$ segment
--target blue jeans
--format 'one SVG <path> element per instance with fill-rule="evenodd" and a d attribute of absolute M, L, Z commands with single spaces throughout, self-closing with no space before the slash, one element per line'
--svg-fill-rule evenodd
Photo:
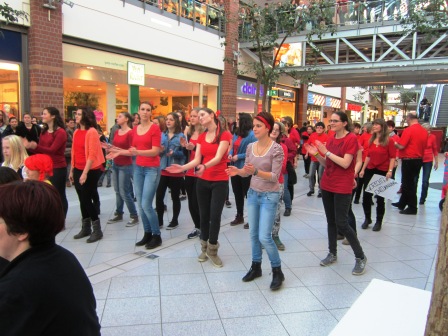
<path fill-rule="evenodd" d="M 292 207 L 292 202 L 291 195 L 288 188 L 288 174 L 283 174 L 284 180 L 284 187 L 283 196 L 283 200 L 285 204 L 285 209 L 291 209 Z"/>
<path fill-rule="evenodd" d="M 433 161 L 429 161 L 431 162 L 424 162 L 422 166 L 422 172 L 423 170 L 422 177 L 422 187 L 420 201 L 425 202 L 428 193 L 429 181 L 431 173 L 431 171 L 433 167 Z"/>
<path fill-rule="evenodd" d="M 160 167 L 146 167 L 135 165 L 134 168 L 134 185 L 139 211 L 145 232 L 155 235 L 160 235 L 160 232 L 158 220 L 156 213 L 153 208 L 152 204 L 160 178 Z"/>
<path fill-rule="evenodd" d="M 271 262 L 271 267 L 277 267 L 281 266 L 281 262 L 277 248 L 272 238 L 272 230 L 277 207 L 280 196 L 280 192 L 257 192 L 250 188 L 248 192 L 248 210 L 249 224 L 252 252 L 252 262 L 262 262 L 262 244 L 265 249 Z"/>
<path fill-rule="evenodd" d="M 137 211 L 135 205 L 131 196 L 131 191 L 132 187 L 131 180 L 132 172 L 133 170 L 132 165 L 124 165 L 122 166 L 114 164 L 112 168 L 113 174 L 112 173 L 113 184 L 116 195 L 116 214 L 123 214 L 124 203 L 125 202 L 131 216 L 132 217 L 138 217 Z"/>

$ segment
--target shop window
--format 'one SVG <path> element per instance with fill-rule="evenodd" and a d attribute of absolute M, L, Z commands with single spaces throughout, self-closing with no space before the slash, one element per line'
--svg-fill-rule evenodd
<path fill-rule="evenodd" d="M 20 99 L 20 66 L 17 64 L 8 63 L 4 63 L 0 62 L 0 109 L 4 112 L 10 117 L 12 116 L 19 117 Z"/>

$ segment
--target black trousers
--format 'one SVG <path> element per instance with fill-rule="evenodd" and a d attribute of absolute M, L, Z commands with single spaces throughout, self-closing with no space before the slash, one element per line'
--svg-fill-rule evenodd
<path fill-rule="evenodd" d="M 98 220 L 98 214 L 93 203 L 94 195 L 97 194 L 97 187 L 98 181 L 102 173 L 101 169 L 95 169 L 88 172 L 86 181 L 82 186 L 79 182 L 79 178 L 81 177 L 83 171 L 75 168 L 73 170 L 73 177 L 76 191 L 79 199 L 82 218 L 91 218 L 92 221 Z"/>
<path fill-rule="evenodd" d="M 422 165 L 423 164 L 422 159 L 402 159 L 402 193 L 400 199 L 398 203 L 400 208 L 404 208 L 407 206 L 411 209 L 417 211 L 417 189 L 419 176 Z"/>
<path fill-rule="evenodd" d="M 364 177 L 364 187 L 363 200 L 362 204 L 366 220 L 367 219 L 371 219 L 371 211 L 373 194 L 365 191 L 370 181 L 374 174 L 380 175 L 382 176 L 386 176 L 387 172 L 382 170 L 374 169 L 366 169 Z M 382 196 L 377 196 L 376 199 L 377 206 L 376 209 L 376 222 L 381 224 L 385 213 L 385 200 Z"/>
<path fill-rule="evenodd" d="M 322 190 L 322 198 L 327 220 L 327 226 L 329 245 L 329 251 L 335 255 L 337 254 L 337 236 L 338 230 L 348 240 L 354 252 L 356 258 L 364 258 L 364 253 L 355 232 L 348 223 L 349 216 L 348 215 L 352 196 L 349 194 L 340 194 Z"/>
<path fill-rule="evenodd" d="M 228 181 L 207 181 L 199 178 L 196 184 L 196 190 L 200 214 L 201 239 L 205 241 L 209 241 L 210 244 L 217 244 L 220 228 L 222 211 L 224 206 L 226 196 L 229 188 Z"/>
<path fill-rule="evenodd" d="M 181 208 L 180 195 L 180 191 L 183 180 L 183 177 L 179 177 L 167 176 L 161 175 L 158 187 L 156 193 L 156 211 L 158 216 L 159 226 L 163 225 L 164 203 L 164 199 L 167 188 L 169 187 L 171 191 L 171 197 L 173 204 L 173 214 L 172 221 L 176 223 L 178 219 Z"/>
<path fill-rule="evenodd" d="M 185 187 L 188 198 L 188 205 L 190 214 L 196 229 L 200 229 L 200 217 L 199 208 L 196 191 L 196 184 L 198 179 L 197 177 L 189 176 L 185 176 Z"/>
<path fill-rule="evenodd" d="M 60 168 L 54 168 L 53 171 L 53 175 L 49 179 L 52 184 L 57 190 L 61 198 L 62 203 L 65 215 L 67 215 L 68 207 L 68 203 L 66 195 L 66 185 L 67 167 L 64 167 Z"/>
<path fill-rule="evenodd" d="M 304 164 L 305 173 L 308 174 L 309 174 L 309 172 L 311 160 L 310 156 L 308 155 L 307 159 L 306 156 L 306 154 L 301 154 L 303 158 Z"/>
<path fill-rule="evenodd" d="M 238 175 L 231 177 L 231 181 L 233 193 L 234 193 L 236 206 L 237 210 L 237 215 L 239 215 L 243 216 L 244 210 L 244 198 L 247 197 L 247 192 L 249 188 L 251 179 L 251 176 L 246 177 L 242 177 Z"/>

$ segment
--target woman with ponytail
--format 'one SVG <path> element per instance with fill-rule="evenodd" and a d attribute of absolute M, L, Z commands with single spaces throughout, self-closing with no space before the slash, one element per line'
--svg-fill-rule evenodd
<path fill-rule="evenodd" d="M 218 239 L 221 221 L 221 216 L 225 200 L 228 190 L 228 183 L 229 179 L 225 171 L 227 164 L 227 156 L 232 137 L 231 133 L 222 129 L 218 117 L 214 111 L 208 108 L 201 108 L 199 111 L 199 119 L 201 124 L 206 130 L 204 133 L 200 134 L 196 146 L 195 156 L 193 160 L 182 166 L 174 164 L 165 169 L 172 173 L 179 173 L 190 169 L 196 167 L 196 174 L 198 177 L 196 189 L 200 215 L 200 226 L 201 252 L 197 260 L 204 263 L 209 257 L 215 267 L 222 267 L 222 262 L 217 254 L 219 246 Z"/>

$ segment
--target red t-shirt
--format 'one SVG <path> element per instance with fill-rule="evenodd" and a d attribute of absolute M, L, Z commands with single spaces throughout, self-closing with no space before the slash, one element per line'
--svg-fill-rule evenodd
<path fill-rule="evenodd" d="M 238 150 L 242 140 L 242 137 L 240 136 L 239 135 L 233 145 L 233 156 L 237 155 L 238 154 Z"/>
<path fill-rule="evenodd" d="M 424 152 L 423 161 L 424 162 L 433 162 L 435 156 L 436 158 L 438 154 L 437 150 L 436 139 L 436 138 L 434 134 L 429 134 L 426 147 Z"/>
<path fill-rule="evenodd" d="M 427 144 L 428 134 L 427 130 L 423 128 L 420 124 L 416 123 L 406 128 L 402 133 L 399 143 L 400 145 L 404 146 L 404 149 L 400 150 L 400 158 L 423 158 L 425 148 Z"/>
<path fill-rule="evenodd" d="M 307 143 L 308 140 L 310 135 L 307 131 L 303 132 L 302 131 L 301 137 L 303 141 L 303 144 Z M 301 150 L 301 154 L 306 155 L 304 154 L 308 154 L 307 153 L 305 146 L 302 146 Z"/>
<path fill-rule="evenodd" d="M 77 132 L 76 137 L 73 138 L 73 141 L 72 150 L 74 150 L 74 167 L 77 169 L 82 170 L 85 168 L 86 164 L 85 142 L 87 131 L 87 130 L 78 129 Z"/>
<path fill-rule="evenodd" d="M 324 133 L 319 134 L 316 132 L 315 132 L 310 135 L 307 143 L 311 145 L 311 144 L 317 147 L 315 141 L 317 140 L 321 142 L 325 145 L 327 142 L 328 138 L 328 134 Z M 318 160 L 314 155 L 310 155 L 311 160 L 315 162 L 319 161 Z M 323 156 L 326 154 L 324 153 L 319 152 L 321 156 Z"/>
<path fill-rule="evenodd" d="M 113 141 L 113 145 L 116 147 L 123 149 L 129 149 L 132 145 L 133 134 L 134 134 L 133 130 L 131 130 L 126 133 L 122 135 L 119 134 L 119 130 L 117 130 L 114 135 Z M 129 156 L 120 155 L 114 159 L 114 164 L 118 165 L 119 166 L 127 166 L 132 164 L 132 158 L 133 157 Z"/>
<path fill-rule="evenodd" d="M 335 134 L 335 132 L 330 129 L 330 130 L 327 131 L 328 138 L 329 137 L 333 137 Z"/>
<path fill-rule="evenodd" d="M 368 150 L 368 155 L 366 156 L 370 158 L 367 168 L 370 169 L 376 169 L 387 172 L 389 169 L 390 159 L 396 157 L 396 149 L 394 145 L 395 143 L 393 139 L 389 137 L 388 145 L 386 146 L 378 145 L 378 146 L 373 143 L 369 145 Z"/>
<path fill-rule="evenodd" d="M 368 154 L 369 142 L 370 139 L 372 135 L 367 132 L 363 132 L 358 138 L 357 136 L 357 139 L 359 143 L 362 147 L 363 148 L 362 157 L 362 161 L 364 162 Z"/>
<path fill-rule="evenodd" d="M 399 142 L 400 141 L 400 137 L 396 134 L 394 135 L 389 137 L 392 139 L 393 139 L 395 143 Z M 399 158 L 399 151 L 400 150 L 396 149 L 396 158 Z"/>
<path fill-rule="evenodd" d="M 354 169 L 356 162 L 356 156 L 359 146 L 356 136 L 352 133 L 348 133 L 345 137 L 338 139 L 331 137 L 328 138 L 326 147 L 332 154 L 330 155 L 336 155 L 343 158 L 345 154 L 349 154 L 353 155 L 353 159 L 347 170 L 335 163 L 329 158 L 326 159 L 326 165 L 321 182 L 321 189 L 324 190 L 335 193 L 344 194 L 351 194 L 352 192 L 354 180 Z"/>
<path fill-rule="evenodd" d="M 159 126 L 155 124 L 152 124 L 148 131 L 144 135 L 139 135 L 137 131 L 138 126 L 133 129 L 133 138 L 132 145 L 138 150 L 149 150 L 153 147 L 161 147 L 161 132 Z M 141 156 L 138 155 L 136 158 L 136 164 L 140 166 L 147 167 L 160 167 L 160 159 L 159 155 L 151 157 Z"/>
<path fill-rule="evenodd" d="M 189 170 L 185 173 L 185 176 L 189 176 L 196 177 L 194 168 Z M 191 150 L 189 154 L 190 154 L 189 161 L 187 162 L 191 162 L 194 159 L 196 152 L 195 150 Z M 190 138 L 189 142 L 195 145 L 196 147 L 198 140 L 199 139 L 192 139 Z"/>
<path fill-rule="evenodd" d="M 67 137 L 67 131 L 63 128 L 59 128 L 51 133 L 47 131 L 43 132 L 40 137 L 36 149 L 32 152 L 37 153 L 46 154 L 50 156 L 53 162 L 53 169 L 66 167 L 67 165 L 65 157 L 65 152 Z"/>
<path fill-rule="evenodd" d="M 209 181 L 228 181 L 228 177 L 225 171 L 227 167 L 227 159 L 228 151 L 226 151 L 221 158 L 220 162 L 216 165 L 212 167 L 207 168 L 199 178 Z M 201 146 L 202 164 L 205 164 L 211 160 L 215 157 L 219 147 L 219 143 L 208 143 L 206 140 L 206 131 L 199 136 L 197 143 Z M 230 144 L 232 140 L 232 135 L 229 131 L 225 131 L 221 134 L 220 141 L 226 141 Z"/>
<path fill-rule="evenodd" d="M 296 148 L 300 145 L 300 135 L 298 131 L 294 128 L 293 127 L 290 131 L 289 135 L 289 139 L 293 142 Z"/>

